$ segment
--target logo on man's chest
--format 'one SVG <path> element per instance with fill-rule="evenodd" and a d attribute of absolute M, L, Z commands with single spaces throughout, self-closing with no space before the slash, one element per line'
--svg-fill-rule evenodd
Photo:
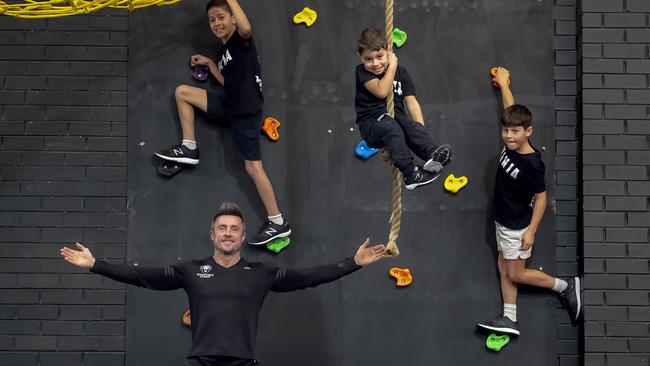
<path fill-rule="evenodd" d="M 233 59 L 229 51 L 230 50 L 226 50 L 224 54 L 218 62 L 217 65 L 219 70 L 221 71 L 228 63 L 230 61 Z"/>
<path fill-rule="evenodd" d="M 212 273 L 212 266 L 210 265 L 201 265 L 199 268 L 200 272 L 198 274 L 197 272 L 197 277 L 204 279 L 213 277 L 215 275 Z"/>
<path fill-rule="evenodd" d="M 513 179 L 517 179 L 517 175 L 519 174 L 519 170 L 509 158 L 506 153 L 506 149 L 505 146 L 502 150 L 501 155 L 499 161 L 499 163 L 502 169 L 504 169 L 505 173 L 510 175 Z"/>

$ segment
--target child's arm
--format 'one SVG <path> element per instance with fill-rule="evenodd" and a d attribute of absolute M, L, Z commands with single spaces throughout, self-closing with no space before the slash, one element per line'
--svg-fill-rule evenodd
<path fill-rule="evenodd" d="M 406 106 L 408 113 L 413 120 L 420 123 L 420 124 L 424 125 L 424 120 L 422 111 L 419 103 L 415 95 L 408 95 L 404 98 Z"/>
<path fill-rule="evenodd" d="M 534 244 L 536 232 L 544 214 L 547 203 L 547 196 L 545 191 L 543 192 L 535 194 L 533 210 L 531 221 L 529 225 L 527 230 L 522 237 L 522 241 L 521 250 L 523 251 L 527 250 Z"/>
<path fill-rule="evenodd" d="M 498 67 L 497 73 L 493 80 L 495 82 L 499 85 L 501 91 L 504 110 L 511 106 L 515 104 L 515 100 L 513 95 L 510 89 L 508 83 L 509 85 L 510 74 L 508 70 L 502 67 Z"/>
<path fill-rule="evenodd" d="M 238 32 L 241 37 L 246 39 L 250 38 L 251 34 L 251 25 L 246 16 L 243 10 L 239 5 L 237 0 L 226 0 L 232 12 L 236 22 Z"/>
<path fill-rule="evenodd" d="M 211 73 L 219 83 L 220 85 L 224 86 L 224 78 L 215 62 L 209 58 L 199 54 L 196 54 L 191 57 L 191 66 L 194 66 L 198 64 L 207 65 Z"/>
<path fill-rule="evenodd" d="M 368 91 L 369 91 L 378 98 L 385 99 L 388 95 L 393 89 L 393 82 L 395 75 L 397 67 L 398 61 L 396 56 L 392 51 L 389 56 L 389 64 L 383 78 L 375 78 L 366 82 L 364 85 Z"/>

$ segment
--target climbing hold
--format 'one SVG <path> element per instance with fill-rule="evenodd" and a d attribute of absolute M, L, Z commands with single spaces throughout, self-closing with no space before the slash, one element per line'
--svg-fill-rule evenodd
<path fill-rule="evenodd" d="M 276 253 L 280 253 L 279 252 L 290 244 L 290 238 L 288 237 L 282 237 L 273 240 L 270 242 L 266 244 L 267 250 L 268 249 Z"/>
<path fill-rule="evenodd" d="M 190 327 L 191 323 L 191 319 L 190 310 L 186 310 L 182 317 L 182 322 L 184 326 Z"/>
<path fill-rule="evenodd" d="M 392 32 L 392 39 L 397 48 L 400 48 L 406 43 L 407 39 L 407 34 L 405 31 L 401 30 L 398 28 L 394 28 Z"/>
<path fill-rule="evenodd" d="M 493 67 L 490 72 L 493 78 L 496 77 L 497 72 L 498 68 L 497 67 Z M 500 86 L 494 81 L 493 80 L 492 85 L 496 88 L 500 88 Z M 509 76 L 508 81 L 508 85 L 510 85 L 511 81 Z"/>
<path fill-rule="evenodd" d="M 192 67 L 193 71 L 192 76 L 196 79 L 200 81 L 204 81 L 208 79 L 209 73 L 209 67 L 206 65 L 198 64 L 193 66 Z"/>
<path fill-rule="evenodd" d="M 466 176 L 456 177 L 452 174 L 450 174 L 445 180 L 444 184 L 444 188 L 448 191 L 452 193 L 456 193 L 468 183 L 468 179 Z"/>
<path fill-rule="evenodd" d="M 264 121 L 262 128 L 262 129 L 272 141 L 276 141 L 279 140 L 280 136 L 278 130 L 278 129 L 281 125 L 281 123 L 276 119 L 272 117 L 267 117 Z"/>
<path fill-rule="evenodd" d="M 161 161 L 158 167 L 158 172 L 162 175 L 167 177 L 171 177 L 175 175 L 180 172 L 183 168 L 182 164 L 181 163 L 170 161 L 164 160 L 162 161 Z"/>
<path fill-rule="evenodd" d="M 488 337 L 486 341 L 486 347 L 496 352 L 500 351 L 500 350 L 508 344 L 510 340 L 509 336 L 505 334 L 499 336 L 494 333 L 491 333 Z"/>
<path fill-rule="evenodd" d="M 403 287 L 407 286 L 411 284 L 413 279 L 409 269 L 407 268 L 403 269 L 394 267 L 390 269 L 389 274 L 390 276 L 395 278 L 396 280 L 396 285 L 399 287 Z"/>
<path fill-rule="evenodd" d="M 357 145 L 355 149 L 355 151 L 356 155 L 364 159 L 368 159 L 379 151 L 379 149 L 369 147 L 365 141 L 366 140 L 361 140 Z"/>
<path fill-rule="evenodd" d="M 295 14 L 293 18 L 293 22 L 296 24 L 305 23 L 306 27 L 310 27 L 313 25 L 317 18 L 317 14 L 315 10 L 308 8 L 310 7 L 305 7 L 303 10 Z"/>

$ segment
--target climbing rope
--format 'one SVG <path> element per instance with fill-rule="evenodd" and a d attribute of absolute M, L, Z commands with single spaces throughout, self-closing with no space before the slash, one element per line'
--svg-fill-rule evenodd
<path fill-rule="evenodd" d="M 161 6 L 174 4 L 182 0 L 28 0 L 4 1 L 0 0 L 0 15 L 7 15 L 22 18 L 50 18 L 91 13 L 106 7 L 133 10 L 150 6 L 155 5 Z"/>
<path fill-rule="evenodd" d="M 401 215 L 402 207 L 401 198 L 402 176 L 401 171 L 392 164 L 392 211 L 390 219 L 390 225 L 389 238 L 386 247 L 386 253 L 395 257 L 399 255 L 399 250 L 397 244 L 397 239 L 399 234 L 401 223 Z M 385 11 L 386 24 L 385 29 L 386 38 L 388 45 L 388 52 L 392 52 L 393 12 L 393 0 L 386 0 Z M 391 84 L 391 90 L 386 99 L 387 111 L 390 116 L 394 118 L 394 102 L 392 88 Z M 382 153 L 382 157 L 386 160 L 390 162 L 390 158 L 388 153 L 385 149 Z"/>

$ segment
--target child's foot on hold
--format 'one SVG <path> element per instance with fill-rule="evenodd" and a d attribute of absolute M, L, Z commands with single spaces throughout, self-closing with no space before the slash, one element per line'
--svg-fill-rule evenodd
<path fill-rule="evenodd" d="M 269 221 L 263 225 L 259 232 L 248 241 L 250 245 L 260 245 L 265 244 L 277 238 L 286 237 L 291 234 L 291 230 L 289 225 L 286 219 L 283 224 L 279 225 Z"/>
<path fill-rule="evenodd" d="M 567 288 L 562 292 L 558 294 L 560 301 L 565 308 L 568 312 L 573 323 L 579 318 L 581 311 L 582 306 L 580 292 L 581 291 L 580 284 L 580 277 L 575 277 L 567 281 Z"/>
<path fill-rule="evenodd" d="M 451 162 L 452 158 L 451 146 L 447 144 L 443 144 L 435 149 L 432 153 L 430 159 L 424 164 L 423 169 L 427 171 L 435 174 L 442 170 L 442 168 Z"/>
<path fill-rule="evenodd" d="M 519 336 L 520 334 L 517 322 L 512 321 L 509 317 L 504 316 L 499 319 L 478 323 L 478 327 L 489 330 L 504 333 L 515 335 Z"/>
<path fill-rule="evenodd" d="M 419 186 L 428 184 L 432 182 L 438 178 L 439 174 L 433 174 L 425 170 L 420 169 L 416 166 L 410 176 L 405 176 L 404 181 L 406 189 L 411 190 Z"/>
<path fill-rule="evenodd" d="M 163 159 L 177 162 L 186 164 L 197 165 L 199 162 L 199 153 L 198 148 L 193 150 L 190 149 L 184 145 L 180 144 L 181 145 L 175 145 L 166 150 L 163 150 L 155 153 L 155 155 Z"/>

